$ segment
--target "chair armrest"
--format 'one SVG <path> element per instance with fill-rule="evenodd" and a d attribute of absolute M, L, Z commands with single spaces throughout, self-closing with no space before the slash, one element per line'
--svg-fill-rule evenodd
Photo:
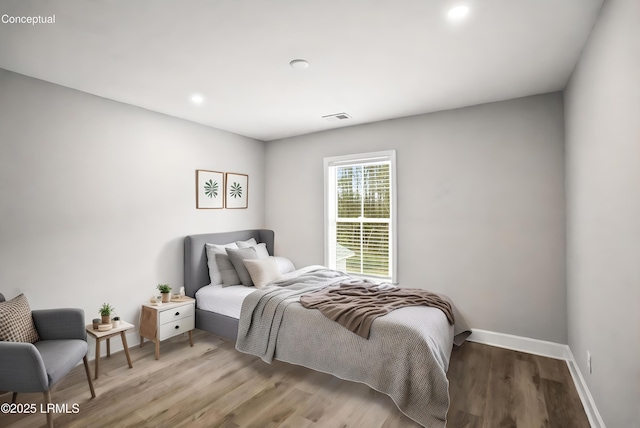
<path fill-rule="evenodd" d="M 65 308 L 61 309 L 33 310 L 32 315 L 36 329 L 39 335 L 42 340 L 51 340 L 74 339 L 86 340 L 86 333 L 84 321 L 84 310 L 75 308 Z"/>
<path fill-rule="evenodd" d="M 49 390 L 49 381 L 43 361 L 36 347 L 30 343 L 0 341 L 0 390 L 19 392 L 43 392 Z"/>

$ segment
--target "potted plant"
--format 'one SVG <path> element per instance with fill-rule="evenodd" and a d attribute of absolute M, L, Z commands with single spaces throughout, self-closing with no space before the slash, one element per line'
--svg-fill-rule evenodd
<path fill-rule="evenodd" d="M 113 328 L 115 328 L 119 327 L 120 321 L 120 317 L 116 315 L 112 319 L 112 324 Z"/>
<path fill-rule="evenodd" d="M 102 324 L 107 324 L 111 322 L 111 314 L 114 310 L 114 309 L 111 305 L 107 303 L 103 303 L 102 307 L 99 310 L 101 317 Z"/>
<path fill-rule="evenodd" d="M 162 295 L 162 302 L 165 303 L 170 302 L 171 298 L 171 290 L 172 288 L 167 284 L 158 284 L 157 289 L 158 287 L 158 289 Z"/>

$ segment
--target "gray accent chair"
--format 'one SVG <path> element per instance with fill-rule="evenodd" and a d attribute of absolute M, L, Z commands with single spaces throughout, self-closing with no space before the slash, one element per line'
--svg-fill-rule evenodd
<path fill-rule="evenodd" d="M 6 342 L 0 340 L 0 391 L 13 391 L 12 402 L 15 403 L 18 393 L 29 393 L 42 392 L 44 396 L 45 408 L 51 401 L 51 388 L 82 360 L 83 360 L 92 398 L 96 397 L 90 374 L 87 358 L 88 347 L 84 322 L 84 310 L 67 308 L 65 309 L 33 310 L 32 315 L 35 326 L 41 340 L 34 343 Z M 46 412 L 47 427 L 53 427 L 52 413 Z M 0 294 L 0 302 L 5 301 L 4 295 Z"/>

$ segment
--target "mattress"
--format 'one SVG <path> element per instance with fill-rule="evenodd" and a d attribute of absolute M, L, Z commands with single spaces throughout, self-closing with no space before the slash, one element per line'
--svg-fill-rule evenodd
<path fill-rule="evenodd" d="M 202 310 L 213 312 L 237 319 L 239 319 L 243 302 L 245 297 L 257 289 L 253 287 L 248 287 L 241 285 L 222 287 L 222 285 L 208 285 L 199 289 L 195 295 L 197 302 L 197 307 Z"/>

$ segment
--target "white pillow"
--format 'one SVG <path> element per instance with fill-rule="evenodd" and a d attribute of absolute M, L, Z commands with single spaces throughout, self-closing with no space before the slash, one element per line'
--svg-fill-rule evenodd
<path fill-rule="evenodd" d="M 221 275 L 220 270 L 216 261 L 216 254 L 222 254 L 226 256 L 226 248 L 238 249 L 237 243 L 231 243 L 223 245 L 205 243 L 209 272 L 210 280 L 212 285 L 217 285 L 223 283 Z"/>
<path fill-rule="evenodd" d="M 256 288 L 262 288 L 271 282 L 277 279 L 281 276 L 278 266 L 278 264 L 274 257 L 267 257 L 269 258 L 255 259 L 245 259 L 243 262 L 251 277 L 253 283 Z"/>
<path fill-rule="evenodd" d="M 281 274 L 285 274 L 291 272 L 295 270 L 295 266 L 291 260 L 287 258 L 278 256 L 275 256 L 274 258 L 278 265 L 279 271 Z"/>
<path fill-rule="evenodd" d="M 253 246 L 257 245 L 257 240 L 256 242 L 255 238 L 251 238 L 245 241 L 238 241 L 234 242 L 238 245 L 238 248 L 247 248 L 247 246 Z"/>
<path fill-rule="evenodd" d="M 236 241 L 238 248 L 254 248 L 258 254 L 258 258 L 266 258 L 271 257 L 266 247 L 266 243 L 259 243 L 261 244 L 256 243 L 255 239 L 251 238 L 250 240 L 246 241 Z"/>

